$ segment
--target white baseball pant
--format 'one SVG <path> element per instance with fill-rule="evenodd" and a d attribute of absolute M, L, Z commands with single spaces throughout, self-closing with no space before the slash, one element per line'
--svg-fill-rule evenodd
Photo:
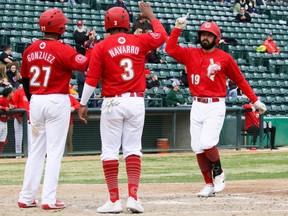
<path fill-rule="evenodd" d="M 203 153 L 205 149 L 209 149 L 218 144 L 219 140 L 220 133 L 222 129 L 225 117 L 226 109 L 225 98 L 218 98 L 221 100 L 218 102 L 204 103 L 196 101 L 193 101 L 190 116 L 190 123 L 191 145 L 192 149 L 196 154 Z"/>
<path fill-rule="evenodd" d="M 5 142 L 5 141 L 7 137 L 8 129 L 7 122 L 4 122 L 0 121 L 0 142 Z"/>
<path fill-rule="evenodd" d="M 141 150 L 142 148 L 142 144 L 141 142 L 143 129 L 145 116 L 145 112 L 144 97 L 130 97 L 130 93 L 125 93 L 120 97 L 104 98 L 102 105 L 102 109 L 100 123 L 100 128 L 102 145 L 102 149 L 101 160 L 119 160 L 119 150 L 122 144 L 123 155 L 124 159 L 130 155 L 135 155 L 142 156 Z"/>
<path fill-rule="evenodd" d="M 46 155 L 46 163 L 42 194 L 42 204 L 56 204 L 56 195 L 62 157 L 64 152 L 70 117 L 70 100 L 68 95 L 58 94 L 50 94 L 48 95 L 32 95 L 30 103 L 30 119 L 32 130 L 31 142 L 29 151 L 29 155 L 26 163 L 23 186 L 19 199 L 20 202 L 29 203 L 33 202 L 36 198 L 37 192 L 39 188 L 44 166 L 45 158 Z"/>

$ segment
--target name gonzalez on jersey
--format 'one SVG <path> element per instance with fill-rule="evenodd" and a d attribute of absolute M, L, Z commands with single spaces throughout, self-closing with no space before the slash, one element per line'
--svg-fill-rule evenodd
<path fill-rule="evenodd" d="M 41 60 L 42 59 L 52 64 L 54 62 L 55 58 L 55 56 L 50 54 L 50 53 L 45 52 L 41 51 L 35 51 L 37 52 L 33 52 L 27 55 L 27 60 L 30 62 L 34 60 L 39 60 L 39 59 Z M 43 50 L 44 48 L 45 50 L 46 44 L 45 42 L 41 42 L 39 46 L 39 48 Z"/>

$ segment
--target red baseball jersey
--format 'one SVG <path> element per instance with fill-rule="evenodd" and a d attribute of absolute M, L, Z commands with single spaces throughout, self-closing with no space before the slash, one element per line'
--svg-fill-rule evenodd
<path fill-rule="evenodd" d="M 119 33 L 108 37 L 96 45 L 92 51 L 90 62 L 85 81 L 88 85 L 96 87 L 101 77 L 102 79 L 102 96 L 113 96 L 128 92 L 144 92 L 146 87 L 145 70 L 145 57 L 148 52 L 161 46 L 167 40 L 167 34 L 161 23 L 157 19 L 153 19 L 151 22 L 155 33 L 146 33 L 138 35 Z"/>
<path fill-rule="evenodd" d="M 15 90 L 13 95 L 13 99 L 12 99 L 14 104 L 14 108 L 22 108 L 26 110 L 27 112 L 27 116 L 29 119 L 29 109 L 30 109 L 28 100 L 25 94 L 24 89 L 25 88 L 22 88 Z M 22 114 L 16 114 L 15 113 L 14 118 L 20 117 L 18 116 L 22 116 Z"/>
<path fill-rule="evenodd" d="M 249 127 L 254 126 L 260 127 L 260 113 L 258 111 L 252 112 L 253 111 L 249 112 L 245 112 L 245 129 L 246 131 Z M 251 109 L 251 104 L 247 104 L 243 105 L 243 108 L 246 109 Z"/>
<path fill-rule="evenodd" d="M 75 110 L 79 110 L 80 106 L 80 102 L 74 97 L 70 95 L 69 96 L 70 102 L 71 104 L 71 108 L 72 106 Z M 70 120 L 69 125 L 73 125 L 73 116 L 71 113 L 70 118 Z"/>
<path fill-rule="evenodd" d="M 188 81 L 191 94 L 195 96 L 204 97 L 226 97 L 226 81 L 227 77 L 232 80 L 253 103 L 259 100 L 250 86 L 241 72 L 238 66 L 230 54 L 227 53 L 222 50 L 217 48 L 213 51 L 209 53 L 204 52 L 202 48 L 187 47 L 180 47 L 177 42 L 179 37 L 181 33 L 181 29 L 175 28 L 172 32 L 167 43 L 166 48 L 166 52 L 170 55 L 176 60 L 180 63 L 185 65 L 187 68 Z M 219 65 L 218 71 L 213 71 L 213 74 L 208 74 L 209 71 L 208 68 L 211 64 L 215 64 Z"/>
<path fill-rule="evenodd" d="M 0 105 L 2 108 L 2 110 L 6 111 L 7 106 L 8 108 L 10 107 L 10 103 L 11 101 L 6 99 L 6 98 L 2 96 L 1 98 L 0 96 Z M 0 121 L 5 122 L 7 122 L 9 118 L 10 117 L 6 114 L 1 114 L 0 117 Z"/>
<path fill-rule="evenodd" d="M 69 84 L 72 73 L 72 70 L 85 71 L 87 67 L 88 63 L 88 58 L 82 55 L 77 53 L 75 49 L 70 46 L 65 44 L 60 40 L 55 40 L 41 39 L 36 41 L 32 44 L 24 51 L 22 59 L 21 74 L 23 78 L 30 78 L 30 85 L 29 89 L 31 94 L 53 94 L 57 93 L 62 94 L 69 94 Z"/>

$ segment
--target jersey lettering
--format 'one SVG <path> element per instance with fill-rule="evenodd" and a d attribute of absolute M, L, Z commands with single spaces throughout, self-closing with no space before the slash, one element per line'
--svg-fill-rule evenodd
<path fill-rule="evenodd" d="M 42 72 L 41 69 L 37 66 L 33 66 L 30 68 L 30 72 L 32 75 L 30 81 L 30 86 L 36 87 L 40 87 L 42 85 L 43 87 L 47 87 L 50 76 L 51 71 L 51 67 L 45 66 L 42 67 Z M 39 80 L 41 73 L 44 73 L 44 79 L 41 84 L 41 80 Z"/>
<path fill-rule="evenodd" d="M 192 84 L 198 85 L 200 82 L 200 75 L 196 74 L 192 74 L 191 76 L 191 80 Z"/>
<path fill-rule="evenodd" d="M 133 63 L 131 59 L 127 58 L 120 60 L 120 66 L 123 67 L 124 71 L 125 72 L 121 74 L 123 75 L 121 75 L 123 80 L 125 81 L 129 81 L 129 80 L 133 79 L 135 73 L 133 69 Z"/>

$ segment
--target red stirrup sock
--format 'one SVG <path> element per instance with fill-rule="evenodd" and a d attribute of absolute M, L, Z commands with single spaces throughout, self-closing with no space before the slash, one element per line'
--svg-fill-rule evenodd
<path fill-rule="evenodd" d="M 128 181 L 128 193 L 129 197 L 133 197 L 136 201 L 137 199 L 137 195 L 140 178 L 141 172 L 141 160 L 140 156 L 135 155 L 131 155 L 126 158 L 126 169 Z"/>
<path fill-rule="evenodd" d="M 213 176 L 215 179 L 215 176 L 220 175 L 223 171 L 221 167 L 220 157 L 218 149 L 216 146 L 215 146 L 210 149 L 204 150 L 204 152 L 206 156 L 210 160 L 212 164 Z"/>
<path fill-rule="evenodd" d="M 5 143 L 6 142 L 0 142 L 0 154 L 4 153 L 3 152 L 4 147 Z"/>
<path fill-rule="evenodd" d="M 107 161 L 102 161 L 102 164 L 104 172 L 106 183 L 108 187 L 110 198 L 111 202 L 115 202 L 120 199 L 119 198 L 118 178 L 119 164 L 118 160 L 105 160 Z"/>
<path fill-rule="evenodd" d="M 210 160 L 206 157 L 205 153 L 199 153 L 201 154 L 196 154 L 197 159 L 199 167 L 202 173 L 204 180 L 206 183 L 207 184 L 211 184 L 213 185 L 212 173 L 211 172 L 212 168 L 212 164 Z"/>

